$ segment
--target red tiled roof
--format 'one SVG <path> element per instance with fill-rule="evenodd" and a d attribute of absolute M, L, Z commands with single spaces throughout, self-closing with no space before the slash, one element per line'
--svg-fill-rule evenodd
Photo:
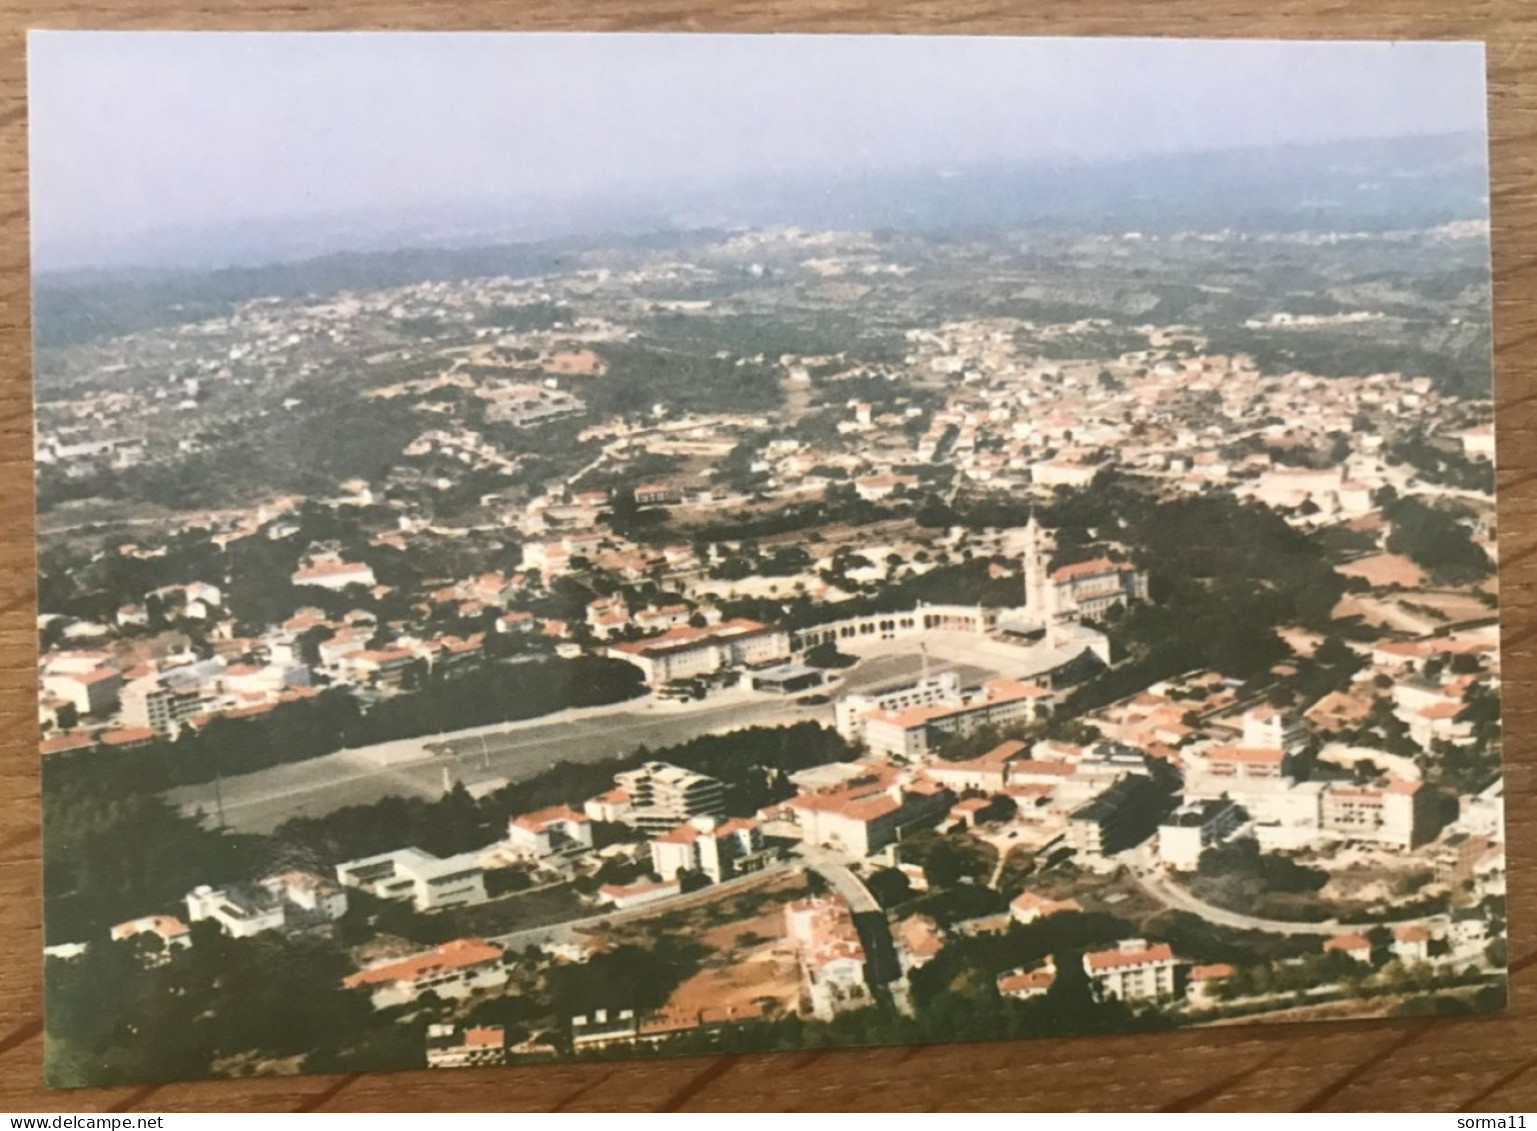
<path fill-rule="evenodd" d="M 1282 748 L 1222 746 L 1213 746 L 1208 753 L 1208 759 L 1213 762 L 1225 762 L 1254 765 L 1281 765 L 1286 757 Z"/>
<path fill-rule="evenodd" d="M 1106 970 L 1149 963 L 1174 961 L 1174 955 L 1169 944 L 1162 943 L 1150 946 L 1143 950 L 1125 951 L 1118 949 L 1087 953 L 1084 958 L 1090 971 Z"/>
<path fill-rule="evenodd" d="M 99 735 L 99 742 L 109 746 L 118 746 L 153 740 L 158 736 L 158 732 L 148 727 L 133 727 L 116 729 L 104 732 Z"/>
<path fill-rule="evenodd" d="M 1234 966 L 1225 963 L 1221 964 L 1196 965 L 1192 967 L 1189 973 L 1189 979 L 1193 982 L 1216 981 L 1231 977 L 1235 972 Z"/>
<path fill-rule="evenodd" d="M 1039 969 L 1028 971 L 1015 971 L 999 975 L 997 979 L 997 988 L 1000 994 L 1009 994 L 1029 990 L 1048 990 L 1055 982 L 1055 971 L 1050 969 Z"/>
<path fill-rule="evenodd" d="M 95 740 L 86 735 L 77 733 L 52 736 L 42 739 L 39 745 L 39 752 L 44 755 L 65 752 L 93 747 L 97 744 Z"/>
<path fill-rule="evenodd" d="M 1334 936 L 1325 941 L 1323 949 L 1327 952 L 1336 951 L 1351 952 L 1361 950 L 1371 950 L 1371 945 L 1369 940 L 1359 933 L 1348 933 Z"/>
<path fill-rule="evenodd" d="M 355 973 L 344 979 L 343 985 L 347 988 L 402 982 L 414 982 L 433 974 L 483 965 L 499 960 L 503 953 L 502 948 L 481 938 L 458 939 L 441 945 L 433 950 L 401 961 L 375 966 Z"/>
<path fill-rule="evenodd" d="M 516 817 L 513 823 L 521 827 L 535 832 L 542 831 L 545 826 L 558 821 L 566 821 L 587 824 L 589 819 L 583 814 L 578 813 L 567 806 L 557 805 Z"/>
<path fill-rule="evenodd" d="M 505 1043 L 505 1033 L 503 1028 L 499 1026 L 480 1026 L 468 1028 L 464 1031 L 463 1046 L 468 1047 L 501 1048 Z"/>
<path fill-rule="evenodd" d="M 1133 568 L 1129 565 L 1114 563 L 1104 557 L 1084 562 L 1059 567 L 1052 572 L 1052 579 L 1056 581 L 1072 580 L 1082 577 L 1114 572 L 1126 572 Z"/>
<path fill-rule="evenodd" d="M 141 933 L 153 932 L 167 939 L 188 934 L 188 927 L 176 917 L 165 915 L 152 915 L 118 924 L 111 928 L 111 938 L 120 941 Z"/>

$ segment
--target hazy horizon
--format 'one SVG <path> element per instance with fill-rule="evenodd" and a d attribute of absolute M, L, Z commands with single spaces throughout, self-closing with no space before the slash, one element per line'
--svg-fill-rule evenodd
<path fill-rule="evenodd" d="M 1008 163 L 1095 164 L 1120 158 L 1485 131 L 1482 44 L 1444 43 L 723 35 L 454 33 L 32 33 L 28 44 L 34 262 L 41 270 L 247 258 L 285 226 L 307 227 L 286 255 L 339 250 L 353 240 L 408 239 L 418 225 L 469 226 L 493 214 L 510 231 L 523 215 L 578 212 L 595 200 L 641 208 L 706 185 L 770 183 L 811 175 L 874 175 Z"/>

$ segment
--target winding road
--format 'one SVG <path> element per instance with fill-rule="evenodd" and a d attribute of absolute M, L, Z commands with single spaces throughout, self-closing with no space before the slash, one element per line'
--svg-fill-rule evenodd
<path fill-rule="evenodd" d="M 1274 920 L 1247 915 L 1227 910 L 1201 900 L 1185 889 L 1170 881 L 1155 869 L 1139 863 L 1130 863 L 1131 874 L 1148 895 L 1171 909 L 1185 911 L 1222 926 L 1289 936 L 1309 936 L 1328 937 L 1342 932 L 1366 930 L 1380 923 L 1341 923 L 1337 918 L 1319 922 Z M 1380 926 L 1427 926 L 1441 917 L 1433 916 L 1381 921 Z"/>

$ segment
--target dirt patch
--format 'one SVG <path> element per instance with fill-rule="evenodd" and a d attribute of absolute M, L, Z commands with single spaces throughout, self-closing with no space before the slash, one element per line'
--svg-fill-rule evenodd
<path fill-rule="evenodd" d="M 690 1015 L 704 1009 L 736 1011 L 770 1002 L 769 1011 L 793 1012 L 798 1005 L 801 987 L 798 964 L 794 952 L 782 938 L 744 952 L 734 961 L 711 962 L 702 970 L 678 986 L 665 1005 L 664 1012 Z"/>
<path fill-rule="evenodd" d="M 1409 588 L 1417 588 L 1425 582 L 1425 573 L 1406 556 L 1394 554 L 1378 554 L 1353 561 L 1336 567 L 1337 572 L 1345 576 L 1362 578 L 1375 587 L 1383 587 L 1396 584 Z"/>

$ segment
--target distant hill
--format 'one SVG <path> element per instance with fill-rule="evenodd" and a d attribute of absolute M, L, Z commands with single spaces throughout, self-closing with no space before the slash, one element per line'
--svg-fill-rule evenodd
<path fill-rule="evenodd" d="M 568 268 L 571 257 L 596 247 L 684 245 L 733 228 L 766 226 L 903 231 L 938 235 L 1039 228 L 1106 232 L 1233 229 L 1255 231 L 1384 230 L 1487 217 L 1487 155 L 1482 135 L 1458 134 L 1142 157 L 1116 162 L 996 165 L 888 173 L 831 172 L 684 188 L 663 198 L 603 197 L 554 204 L 458 205 L 415 216 L 306 218 L 213 231 L 164 233 L 111 252 L 112 259 L 172 266 L 49 272 L 47 250 L 39 247 L 34 288 L 34 341 L 44 348 L 125 332 L 155 323 L 208 318 L 247 298 L 384 287 L 424 280 L 500 275 L 524 276 Z"/>

